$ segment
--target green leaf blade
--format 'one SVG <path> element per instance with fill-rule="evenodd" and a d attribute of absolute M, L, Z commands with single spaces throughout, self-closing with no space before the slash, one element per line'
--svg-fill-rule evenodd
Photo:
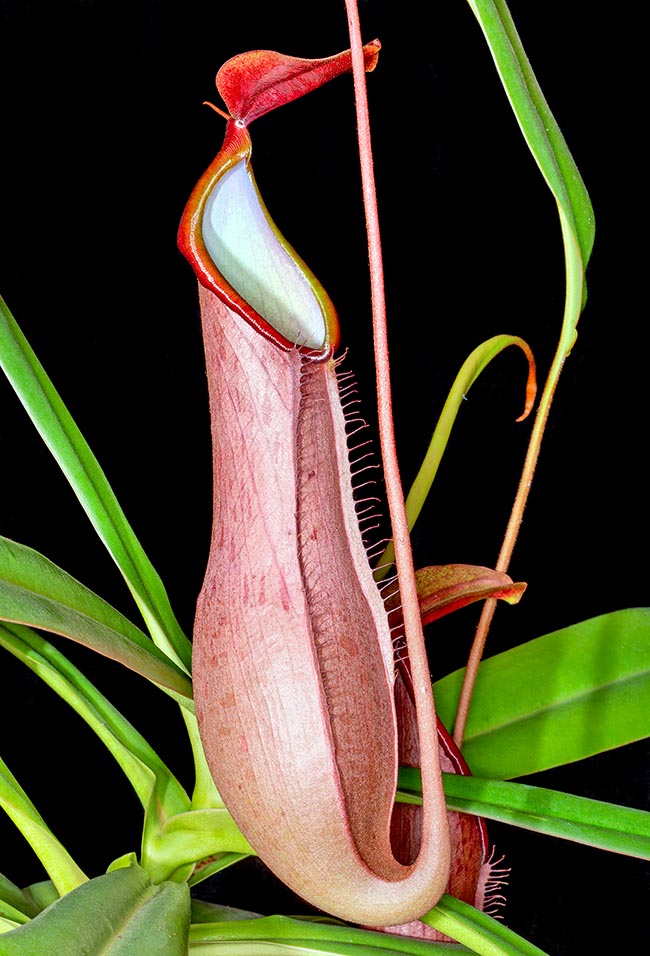
<path fill-rule="evenodd" d="M 154 886 L 140 867 L 120 869 L 91 880 L 55 903 L 29 923 L 2 936 L 2 956 L 76 956 L 187 956 L 190 906 L 189 893 L 187 886 L 169 883 Z"/>
<path fill-rule="evenodd" d="M 537 832 L 642 859 L 650 859 L 650 812 L 616 805 L 570 794 L 522 784 L 451 774 L 445 774 L 444 784 L 449 808 L 497 820 Z"/>
<path fill-rule="evenodd" d="M 34 550 L 0 536 L 0 619 L 43 629 L 57 633 L 90 647 L 99 653 L 118 661 L 156 683 L 188 698 L 192 696 L 190 680 L 149 638 L 125 617 L 71 576 Z"/>
<path fill-rule="evenodd" d="M 67 478 L 98 534 L 121 571 L 148 626 L 156 643 L 189 672 L 191 665 L 191 646 L 175 618 L 164 587 L 128 522 L 99 464 L 14 319 L 4 301 L 0 296 L 0 365 L 37 429 Z"/>
<path fill-rule="evenodd" d="M 263 948 L 279 945 L 303 947 L 307 950 L 349 956 L 369 953 L 388 956 L 457 956 L 470 951 L 455 944 L 440 943 L 375 931 L 361 929 L 345 924 L 325 923 L 310 919 L 299 919 L 282 916 L 271 916 L 254 919 L 238 919 L 221 922 L 193 924 L 190 929 L 190 953 L 198 952 L 208 954 L 228 953 L 231 947 L 233 953 L 263 954 L 275 950 Z M 248 949 L 240 948 L 239 943 L 248 945 Z"/>
<path fill-rule="evenodd" d="M 32 802 L 2 759 L 0 757 L 0 807 L 6 812 L 30 845 L 47 871 L 58 892 L 64 895 L 85 882 L 87 878 L 68 852 L 52 832 Z"/>
<path fill-rule="evenodd" d="M 485 36 L 503 85 L 527 144 L 558 204 L 563 207 L 578 241 L 584 271 L 589 260 L 594 240 L 594 213 L 586 188 L 564 138 L 537 81 L 507 6 L 504 0 L 468 0 Z"/>
<path fill-rule="evenodd" d="M 0 626 L 0 645 L 20 660 L 75 710 L 102 741 L 125 773 L 143 806 L 147 808 L 155 792 L 157 804 L 165 814 L 170 815 L 187 810 L 189 806 L 189 798 L 177 780 L 147 742 L 108 700 L 66 657 L 39 634 L 19 625 Z"/>
<path fill-rule="evenodd" d="M 650 736 L 650 609 L 640 608 L 612 612 L 551 633 L 481 662 L 467 725 L 463 753 L 475 775 L 497 779 L 510 779 L 569 763 Z M 464 671 L 457 671 L 433 685 L 439 717 L 447 726 L 453 725 Z"/>
<path fill-rule="evenodd" d="M 650 859 L 650 812 L 520 783 L 484 779 L 468 775 L 443 773 L 443 783 L 448 809 L 499 821 L 537 832 L 642 859 Z M 402 767 L 399 772 L 397 801 L 421 805 L 422 797 L 419 769 Z"/>
<path fill-rule="evenodd" d="M 422 917 L 422 921 L 464 944 L 480 956 L 547 956 L 543 951 L 520 936 L 498 921 L 450 895 L 445 894 L 435 908 Z"/>
<path fill-rule="evenodd" d="M 34 902 L 29 896 L 27 892 L 21 889 L 0 872 L 0 913 L 6 917 L 21 922 L 34 916 L 37 915 L 38 910 Z M 16 916 L 10 915 L 1 908 L 3 904 L 8 906 L 14 911 L 23 917 L 19 920 Z"/>

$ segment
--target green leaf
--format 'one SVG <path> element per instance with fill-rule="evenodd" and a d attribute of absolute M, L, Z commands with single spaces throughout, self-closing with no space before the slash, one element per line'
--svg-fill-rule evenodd
<path fill-rule="evenodd" d="M 16 912 L 22 915 L 23 919 L 17 920 L 21 923 L 24 919 L 28 919 L 36 915 L 39 910 L 27 892 L 22 890 L 0 872 L 0 914 L 7 916 L 7 914 L 3 909 L 3 904 L 8 906 Z M 11 919 L 18 919 L 14 916 L 10 916 Z"/>
<path fill-rule="evenodd" d="M 142 848 L 142 865 L 155 880 L 189 878 L 193 864 L 213 856 L 217 858 L 201 866 L 193 884 L 253 852 L 212 788 L 212 795 L 219 805 L 204 809 L 193 809 L 185 790 L 147 742 L 120 713 L 65 656 L 40 635 L 20 625 L 0 626 L 0 644 L 25 664 L 73 707 L 102 740 L 127 776 L 146 811 Z M 210 794 L 207 790 L 202 794 L 207 801 Z M 187 866 L 187 872 L 176 872 Z"/>
<path fill-rule="evenodd" d="M 535 76 L 504 0 L 467 0 L 483 32 L 505 90 L 527 144 L 556 200 L 569 230 L 576 238 L 582 273 L 586 268 L 594 242 L 594 215 L 587 191 L 564 138 L 552 114 Z"/>
<path fill-rule="evenodd" d="M 123 956 L 187 956 L 190 907 L 189 891 L 186 886 L 173 883 L 152 884 L 141 867 L 131 867 L 106 874 L 90 881 L 55 903 L 29 923 L 2 936 L 2 956 Z"/>
<path fill-rule="evenodd" d="M 142 864 L 150 875 L 159 881 L 170 878 L 188 860 L 177 856 L 163 833 L 169 819 L 190 809 L 190 799 L 181 785 L 147 742 L 106 698 L 56 649 L 44 638 L 27 628 L 16 625 L 0 626 L 0 644 L 21 660 L 73 708 L 100 737 L 127 776 L 145 810 L 145 821 L 142 844 Z M 187 873 L 179 874 L 185 880 L 191 871 L 191 865 Z M 197 859 L 207 855 L 207 851 L 197 855 Z"/>
<path fill-rule="evenodd" d="M 443 783 L 448 809 L 499 821 L 544 834 L 643 859 L 650 859 L 650 812 L 519 783 L 490 780 L 467 775 L 443 773 Z M 421 804 L 421 786 L 419 770 L 412 768 L 400 768 L 397 799 L 401 802 Z"/>
<path fill-rule="evenodd" d="M 2 759 L 0 757 L 0 804 L 31 846 L 48 873 L 60 894 L 65 894 L 82 884 L 87 878 L 58 839 L 53 834 L 36 808 Z"/>
<path fill-rule="evenodd" d="M 150 680 L 188 698 L 192 696 L 191 681 L 172 661 L 155 646 L 147 636 L 121 614 L 75 579 L 36 551 L 0 536 L 0 619 L 29 625 L 57 633 L 87 646 L 109 658 L 116 660 Z"/>
<path fill-rule="evenodd" d="M 341 942 L 325 942 L 317 940 L 308 940 L 297 939 L 284 941 L 268 940 L 230 940 L 226 942 L 219 940 L 192 944 L 190 952 L 192 956 L 312 956 L 312 954 L 324 954 L 324 956 L 403 956 L 407 951 L 401 948 L 381 948 L 364 943 L 360 945 Z M 457 956 L 470 952 L 463 947 L 432 944 L 428 956 Z"/>
<path fill-rule="evenodd" d="M 33 671 L 81 716 L 107 747 L 125 773 L 144 807 L 149 806 L 154 790 L 159 810 L 166 816 L 189 809 L 189 798 L 179 783 L 148 743 L 129 722 L 107 699 L 65 656 L 40 635 L 21 625 L 0 626 L 0 644 Z"/>
<path fill-rule="evenodd" d="M 137 539 L 96 459 L 12 316 L 4 301 L 0 297 L 0 364 L 34 424 L 66 476 L 101 539 L 118 566 L 150 630 L 155 643 L 189 673 L 191 665 L 191 645 L 181 630 L 172 611 L 164 586 Z"/>
<path fill-rule="evenodd" d="M 11 904 L 0 898 L 0 917 L 4 920 L 8 920 L 16 924 L 23 924 L 29 921 L 29 917 L 24 914 L 21 910 L 14 908 Z"/>
<path fill-rule="evenodd" d="M 510 14 L 505 0 L 467 0 L 481 27 L 512 109 L 528 146 L 557 204 L 564 250 L 566 290 L 562 323 L 559 340 L 539 402 L 520 483 L 501 553 L 499 567 L 505 570 L 521 519 L 521 515 L 531 484 L 549 412 L 564 362 L 575 342 L 580 315 L 586 301 L 585 273 L 594 242 L 594 214 L 587 191 L 564 138 L 552 114 L 536 79 Z"/>
<path fill-rule="evenodd" d="M 390 956 L 457 956 L 468 951 L 454 944 L 437 943 L 386 933 L 360 929 L 344 924 L 328 923 L 277 916 L 254 919 L 229 920 L 221 922 L 193 924 L 190 929 L 190 951 L 193 956 L 208 956 L 232 953 L 269 955 L 286 951 L 271 947 L 281 945 L 301 948 L 307 952 L 319 952 L 355 956 L 377 955 Z M 237 944 L 246 944 L 246 948 Z"/>
<path fill-rule="evenodd" d="M 434 909 L 422 917 L 422 921 L 464 944 L 481 956 L 547 956 L 544 952 L 509 929 L 502 923 L 450 895 L 445 894 Z"/>
<path fill-rule="evenodd" d="M 445 778 L 445 790 L 450 808 L 497 820 L 542 833 L 607 850 L 643 859 L 650 859 L 650 812 L 626 807 L 524 784 L 491 780 L 451 774 Z"/>
<path fill-rule="evenodd" d="M 556 631 L 481 662 L 467 725 L 463 753 L 475 775 L 499 779 L 517 777 L 578 760 L 650 736 L 650 608 L 617 611 Z M 445 726 L 453 725 L 464 672 L 460 670 L 433 685 L 437 710 Z"/>

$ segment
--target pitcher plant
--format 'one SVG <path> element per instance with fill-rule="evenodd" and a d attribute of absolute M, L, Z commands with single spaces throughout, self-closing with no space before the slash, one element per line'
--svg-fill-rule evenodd
<path fill-rule="evenodd" d="M 516 782 L 517 778 L 650 736 L 650 614 L 644 608 L 618 611 L 547 634 L 484 660 L 483 652 L 497 602 L 517 604 L 527 588 L 507 575 L 561 369 L 575 343 L 578 320 L 586 302 L 585 273 L 594 238 L 594 215 L 585 186 L 532 71 L 507 7 L 501 0 L 468 0 L 526 143 L 557 205 L 564 250 L 566 293 L 558 346 L 538 392 L 534 353 L 521 336 L 494 329 L 485 341 L 471 344 L 446 399 L 420 470 L 405 496 L 396 453 L 380 229 L 367 92 L 384 57 L 379 39 L 362 40 L 356 0 L 345 0 L 351 49 L 314 59 L 261 49 L 235 55 L 218 69 L 214 123 L 224 142 L 193 190 L 181 218 L 177 244 L 197 276 L 212 437 L 213 516 L 207 567 L 196 607 L 192 643 L 180 627 L 163 584 L 140 544 L 97 460 L 5 304 L 0 311 L 0 365 L 126 582 L 143 618 L 145 630 L 36 550 L 0 537 L 0 644 L 72 706 L 104 743 L 132 786 L 144 814 L 140 847 L 122 846 L 103 874 L 88 872 L 55 834 L 7 765 L 0 761 L 0 803 L 37 855 L 47 878 L 24 888 L 0 875 L 0 956 L 39 956 L 279 954 L 541 954 L 539 947 L 507 927 L 508 864 L 490 838 L 491 820 L 639 858 L 650 859 L 650 813 Z M 364 418 L 347 343 L 352 317 L 338 314 L 329 294 L 274 222 L 253 173 L 253 122 L 309 94 L 313 110 L 327 110 L 325 94 L 310 95 L 330 83 L 353 88 L 370 269 L 378 442 Z M 522 355 L 522 420 L 532 420 L 528 450 L 496 567 L 454 563 L 414 569 L 410 536 L 429 493 L 464 399 L 487 365 L 511 347 Z M 193 786 L 183 784 L 140 733 L 48 635 L 80 643 L 145 678 L 176 704 L 184 722 L 194 767 Z M 263 915 L 201 899 L 211 877 L 255 855 L 304 902 L 302 916 Z M 484 604 L 466 666 L 433 683 L 424 629 L 441 617 L 478 601 Z M 299 149 L 300 129 L 277 149 Z"/>

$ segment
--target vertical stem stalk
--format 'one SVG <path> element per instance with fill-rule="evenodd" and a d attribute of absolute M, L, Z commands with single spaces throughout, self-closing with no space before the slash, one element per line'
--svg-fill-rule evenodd
<path fill-rule="evenodd" d="M 531 436 L 517 492 L 495 569 L 500 572 L 507 572 L 522 520 L 540 451 L 542 438 L 563 360 L 563 355 L 559 366 L 551 371 L 546 384 Z M 460 750 L 462 746 L 471 699 L 490 626 L 498 603 L 496 599 L 488 599 L 484 603 L 467 664 L 457 712 L 453 735 L 454 741 Z"/>
<path fill-rule="evenodd" d="M 356 0 L 345 0 L 350 34 L 363 193 L 369 253 L 379 431 L 387 498 L 395 550 L 395 560 L 403 610 L 404 627 L 407 640 L 425 649 L 404 498 L 396 452 L 393 418 L 381 241 L 377 204 L 364 62 L 357 4 Z M 426 708 L 422 715 L 426 721 L 436 721 L 430 689 L 430 676 L 424 652 L 417 655 L 410 654 L 417 705 Z"/>

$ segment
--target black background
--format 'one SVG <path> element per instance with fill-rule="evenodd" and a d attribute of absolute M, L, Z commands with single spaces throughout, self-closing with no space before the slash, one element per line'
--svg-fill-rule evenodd
<path fill-rule="evenodd" d="M 192 186 L 220 145 L 224 123 L 200 103 L 216 98 L 213 76 L 225 59 L 246 49 L 269 48 L 300 56 L 325 56 L 348 46 L 343 0 L 285 0 L 256 9 L 244 4 L 98 0 L 0 1 L 0 157 L 0 289 L 105 469 L 133 526 L 168 587 L 173 606 L 188 632 L 206 558 L 210 525 L 209 427 L 194 277 L 174 245 L 177 223 Z M 380 36 L 384 49 L 369 85 L 386 268 L 399 449 L 405 482 L 413 478 L 443 399 L 463 359 L 482 339 L 504 331 L 527 337 L 544 374 L 554 349 L 563 307 L 563 259 L 555 206 L 521 138 L 471 10 L 462 2 L 428 5 L 368 0 L 360 4 L 365 39 Z M 520 607 L 499 610 L 490 640 L 493 652 L 604 611 L 647 603 L 645 227 L 647 212 L 639 155 L 645 96 L 640 28 L 582 0 L 516 3 L 509 4 L 534 68 L 589 187 L 596 211 L 597 239 L 589 275 L 590 300 L 557 396 L 511 573 L 530 585 Z M 351 82 L 343 79 L 257 122 L 253 128 L 256 176 L 270 212 L 334 298 L 371 423 L 373 419 L 368 288 Z M 13 659 L 2 658 L 0 750 L 49 823 L 91 876 L 117 855 L 137 847 L 140 816 L 130 789 L 86 727 Z M 514 423 L 523 399 L 524 362 L 512 349 L 496 361 L 470 393 L 415 538 L 416 562 L 494 564 L 531 426 Z M 489 831 L 512 867 L 506 919 L 511 927 L 554 954 L 647 942 L 648 869 L 638 862 L 495 825 Z M 0 531 L 44 553 L 129 614 L 135 613 L 120 578 L 7 384 L 0 382 Z M 183 728 L 172 705 L 137 678 L 81 649 L 65 650 L 111 696 L 189 785 L 190 775 Z M 534 778 L 538 784 L 648 808 L 648 745 L 642 743 Z M 254 861 L 226 872 L 204 891 L 214 899 L 267 912 L 296 910 L 297 904 Z M 436 677 L 463 663 L 478 612 L 470 608 L 431 629 L 431 666 Z M 1 820 L 1 870 L 19 883 L 40 879 L 41 870 L 10 825 Z"/>

